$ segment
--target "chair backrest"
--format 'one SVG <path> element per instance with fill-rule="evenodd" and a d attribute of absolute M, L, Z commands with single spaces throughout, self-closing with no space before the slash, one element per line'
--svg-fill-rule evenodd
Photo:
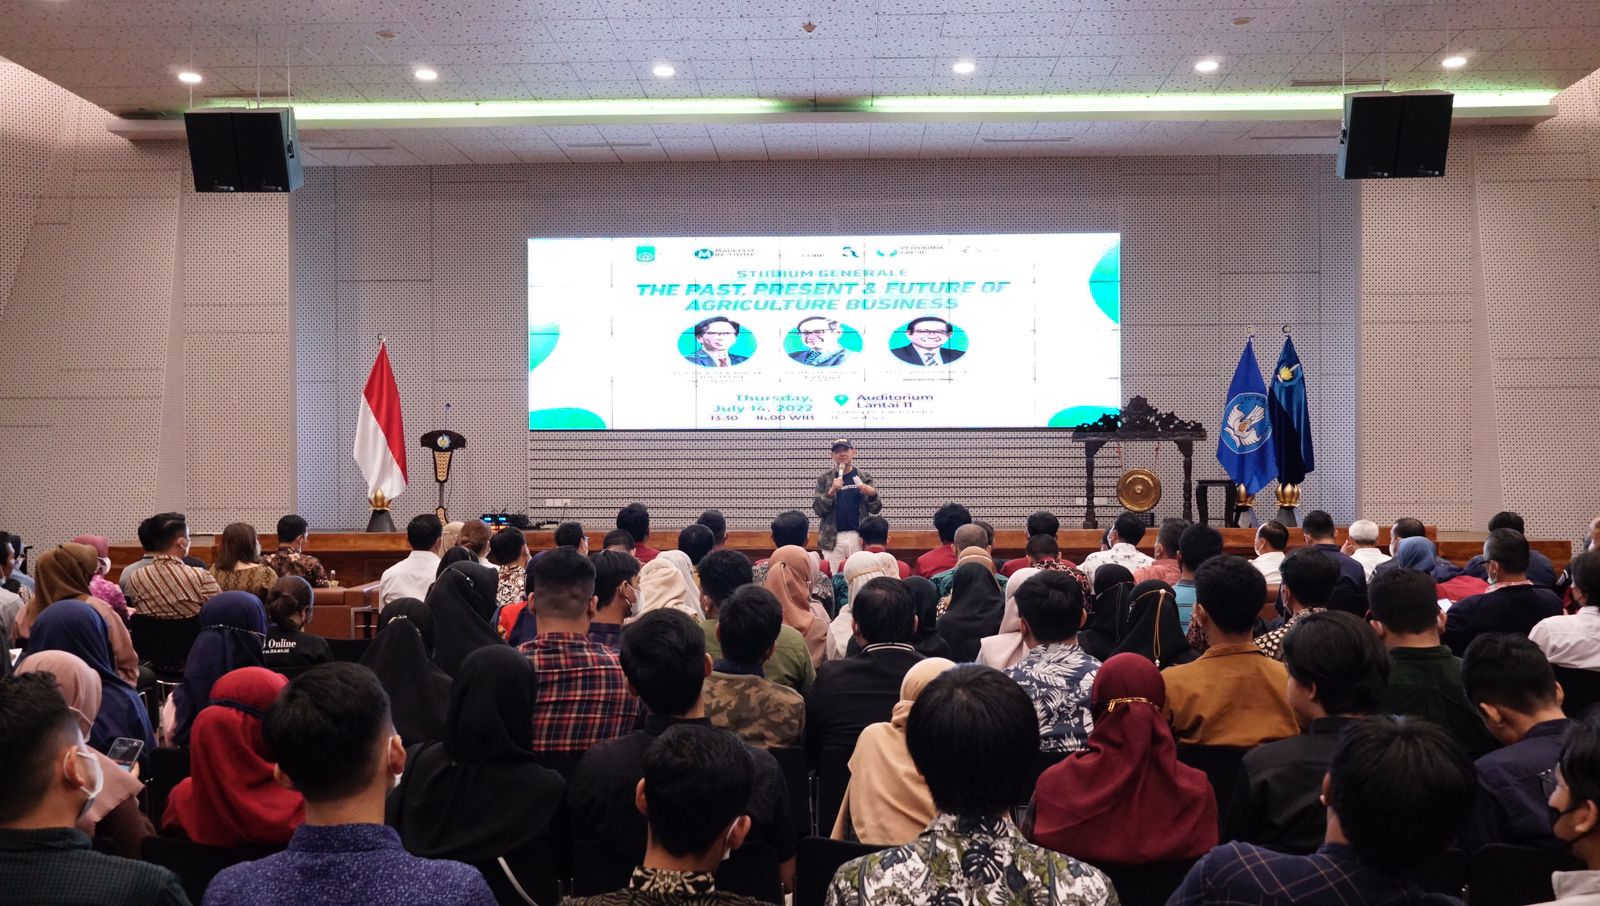
<path fill-rule="evenodd" d="M 1583 863 L 1564 853 L 1527 847 L 1492 844 L 1474 851 L 1471 861 L 1468 889 L 1473 906 L 1523 906 L 1554 900 L 1551 873 L 1583 869 Z"/>
<path fill-rule="evenodd" d="M 785 902 L 779 870 L 780 864 L 775 850 L 766 846 L 747 846 L 740 848 L 721 864 L 715 873 L 716 883 L 718 889 L 782 906 Z"/>
<path fill-rule="evenodd" d="M 810 770 L 805 749 L 801 747 L 777 747 L 768 749 L 784 775 L 789 797 L 789 806 L 798 836 L 803 837 L 816 832 L 811 799 Z"/>
<path fill-rule="evenodd" d="M 531 901 L 539 906 L 555 906 L 561 899 L 560 885 L 564 875 L 554 846 L 549 840 L 540 839 L 518 851 L 497 859 L 471 863 L 483 875 L 499 904 L 525 904 Z"/>
<path fill-rule="evenodd" d="M 536 754 L 535 761 L 541 766 L 559 773 L 563 778 L 569 780 L 586 752 L 545 752 Z"/>
<path fill-rule="evenodd" d="M 144 838 L 141 847 L 143 860 L 168 868 L 177 874 L 191 901 L 197 903 L 203 899 L 206 888 L 214 877 L 224 869 L 239 863 L 256 860 L 283 850 L 284 846 L 254 846 L 231 849 L 222 849 L 200 845 L 189 841 L 158 836 Z"/>
<path fill-rule="evenodd" d="M 817 805 L 815 822 L 819 832 L 830 833 L 843 803 L 850 776 L 849 761 L 854 749 L 839 747 L 827 747 L 820 752 L 817 770 Z"/>
<path fill-rule="evenodd" d="M 168 797 L 173 789 L 181 780 L 190 776 L 190 753 L 188 748 L 158 747 L 149 752 L 148 771 L 144 793 L 146 800 L 147 814 L 153 825 L 160 826 Z"/>
<path fill-rule="evenodd" d="M 572 896 L 596 896 L 626 887 L 637 862 L 635 859 L 612 852 L 589 840 L 579 840 L 574 843 L 572 855 Z"/>
<path fill-rule="evenodd" d="M 358 663 L 371 645 L 372 639 L 368 638 L 356 639 L 345 639 L 331 638 L 326 640 L 330 653 L 335 661 Z"/>
<path fill-rule="evenodd" d="M 1176 752 L 1179 762 L 1204 772 L 1214 791 L 1218 805 L 1219 827 L 1226 827 L 1226 811 L 1232 802 L 1234 789 L 1241 775 L 1244 749 L 1210 746 L 1179 744 Z"/>
<path fill-rule="evenodd" d="M 1461 898 L 1470 878 L 1471 859 L 1466 852 L 1453 848 L 1444 851 L 1429 859 L 1412 872 L 1412 878 L 1426 891 Z"/>
<path fill-rule="evenodd" d="M 860 843 L 833 840 L 826 837 L 815 836 L 800 839 L 796 855 L 796 884 L 794 906 L 822 906 L 829 885 L 838 869 L 848 861 L 877 851 L 883 848 Z"/>
<path fill-rule="evenodd" d="M 1097 865 L 1111 881 L 1122 906 L 1163 906 L 1182 883 L 1196 859 L 1189 859 L 1127 866 Z"/>
<path fill-rule="evenodd" d="M 1064 760 L 1070 752 L 1037 752 L 1029 769 L 1029 775 L 1020 793 L 1018 805 L 1027 805 L 1032 799 L 1039 778 L 1045 771 Z"/>
<path fill-rule="evenodd" d="M 199 632 L 199 616 L 181 619 L 159 619 L 148 615 L 135 613 L 129 619 L 129 629 L 134 648 L 160 677 L 181 677 L 187 656 Z"/>
<path fill-rule="evenodd" d="M 1583 718 L 1588 710 L 1600 700 L 1600 671 L 1552 665 L 1552 669 L 1564 692 L 1563 709 L 1567 716 L 1575 720 Z"/>

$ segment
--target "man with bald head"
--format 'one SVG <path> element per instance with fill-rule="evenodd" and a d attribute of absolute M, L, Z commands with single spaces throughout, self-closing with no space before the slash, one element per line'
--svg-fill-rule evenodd
<path fill-rule="evenodd" d="M 975 521 L 957 528 L 953 541 L 958 559 L 957 565 L 930 577 L 940 598 L 949 593 L 953 587 L 956 569 L 960 566 L 959 556 L 970 548 L 977 548 L 989 555 L 988 567 L 996 573 L 997 582 L 1003 590 L 1008 578 L 996 572 L 996 566 L 992 558 L 992 538 L 983 523 Z"/>

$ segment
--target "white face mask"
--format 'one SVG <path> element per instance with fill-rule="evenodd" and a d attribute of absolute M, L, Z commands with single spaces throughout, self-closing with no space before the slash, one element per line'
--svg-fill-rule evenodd
<path fill-rule="evenodd" d="M 71 756 L 83 758 L 89 766 L 93 779 L 89 788 L 80 785 L 78 789 L 85 794 L 87 798 L 81 809 L 78 816 L 80 820 L 89 810 L 104 787 L 104 774 L 98 759 L 93 752 L 80 747 L 71 751 Z"/>

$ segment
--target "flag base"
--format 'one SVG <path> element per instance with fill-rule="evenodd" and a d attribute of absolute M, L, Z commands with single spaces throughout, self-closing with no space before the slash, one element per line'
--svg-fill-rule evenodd
<path fill-rule="evenodd" d="M 1275 518 L 1278 523 L 1288 528 L 1297 527 L 1297 522 L 1294 507 L 1288 506 L 1281 506 Z"/>
<path fill-rule="evenodd" d="M 1297 484 L 1279 484 L 1274 495 L 1281 506 L 1275 520 L 1286 527 L 1296 527 L 1298 523 L 1294 511 L 1301 499 L 1301 486 Z"/>
<path fill-rule="evenodd" d="M 397 531 L 396 527 L 391 514 L 387 499 L 381 491 L 376 493 L 369 500 L 372 510 L 366 530 L 369 533 L 392 533 Z"/>

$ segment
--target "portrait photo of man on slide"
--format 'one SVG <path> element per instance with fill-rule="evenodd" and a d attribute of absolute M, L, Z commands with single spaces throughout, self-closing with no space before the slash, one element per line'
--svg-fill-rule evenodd
<path fill-rule="evenodd" d="M 921 317 L 913 320 L 906 325 L 905 332 L 910 344 L 891 348 L 892 354 L 901 361 L 917 366 L 937 366 L 951 363 L 964 356 L 965 350 L 945 348 L 953 333 L 952 325 L 943 319 L 936 317 Z"/>
<path fill-rule="evenodd" d="M 715 316 L 698 322 L 693 329 L 698 346 L 694 354 L 684 356 L 690 363 L 703 367 L 727 367 L 741 364 L 747 360 L 747 356 L 731 353 L 730 348 L 739 338 L 742 328 L 740 324 L 725 317 Z"/>
<path fill-rule="evenodd" d="M 813 367 L 839 367 L 851 355 L 851 351 L 841 345 L 843 330 L 839 321 L 816 316 L 804 319 L 795 328 L 805 349 L 790 353 L 790 358 L 801 364 Z"/>

